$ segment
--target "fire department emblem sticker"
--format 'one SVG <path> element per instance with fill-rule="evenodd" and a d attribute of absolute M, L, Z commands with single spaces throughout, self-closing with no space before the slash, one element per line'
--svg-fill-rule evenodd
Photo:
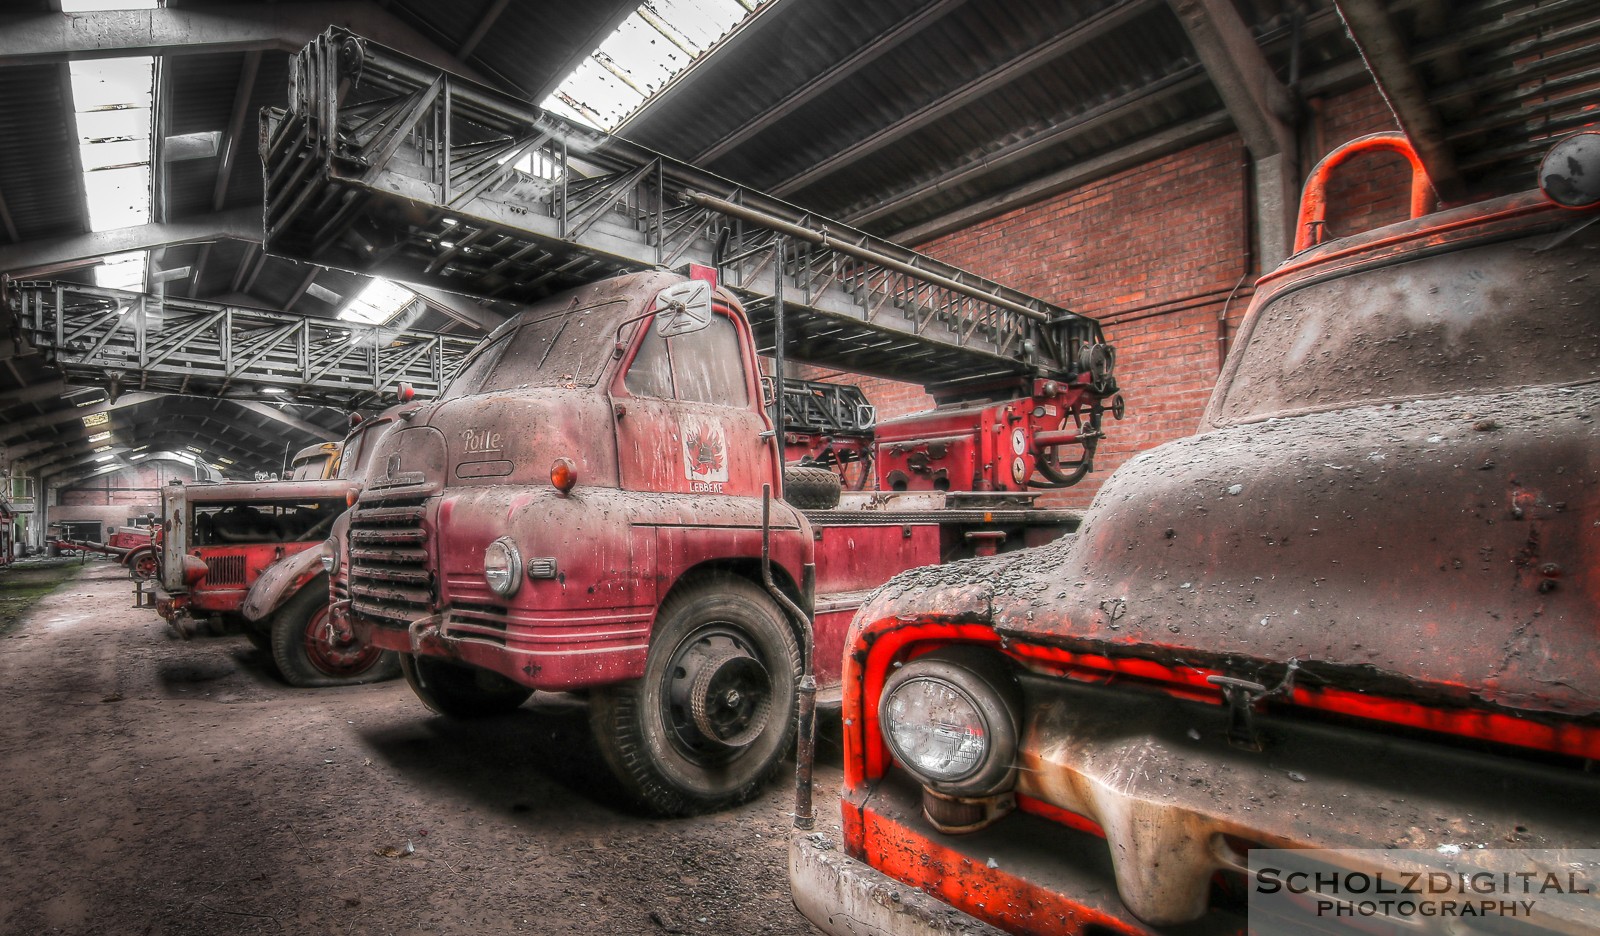
<path fill-rule="evenodd" d="M 686 478 L 691 482 L 691 489 L 696 491 L 719 492 L 722 484 L 729 479 L 725 436 L 722 427 L 711 422 L 687 421 L 680 425 Z"/>

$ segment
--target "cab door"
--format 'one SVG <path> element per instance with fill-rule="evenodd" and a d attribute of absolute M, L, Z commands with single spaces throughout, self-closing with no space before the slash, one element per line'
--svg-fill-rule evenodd
<path fill-rule="evenodd" d="M 746 325 L 725 307 L 716 306 L 706 327 L 664 338 L 656 324 L 660 316 L 644 320 L 637 326 L 628 357 L 611 390 L 621 486 L 626 490 L 699 495 L 759 496 L 762 483 L 774 479 L 771 441 L 761 438 L 768 425 L 760 410 L 753 352 Z"/>

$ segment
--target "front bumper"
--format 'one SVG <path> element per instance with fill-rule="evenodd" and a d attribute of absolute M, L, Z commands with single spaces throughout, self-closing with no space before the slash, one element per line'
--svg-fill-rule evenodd
<path fill-rule="evenodd" d="M 986 936 L 1005 936 L 1001 931 L 888 876 L 861 861 L 849 857 L 819 833 L 796 833 L 790 842 L 789 859 L 790 884 L 795 905 L 813 924 L 832 936 Z"/>
<path fill-rule="evenodd" d="M 505 645 L 507 641 L 457 636 L 448 632 L 449 611 L 415 620 L 406 630 L 377 624 L 369 619 L 354 617 L 350 624 L 358 641 L 401 653 L 430 656 L 496 672 L 528 688 L 545 691 L 568 691 L 641 678 L 648 645 L 647 636 L 614 639 L 609 635 L 589 641 L 551 640 L 545 648 L 535 649 Z"/>

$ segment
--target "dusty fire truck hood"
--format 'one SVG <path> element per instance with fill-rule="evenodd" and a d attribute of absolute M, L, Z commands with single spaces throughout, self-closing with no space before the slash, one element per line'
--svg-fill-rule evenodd
<path fill-rule="evenodd" d="M 609 446 L 596 446 L 593 440 L 611 431 L 609 406 L 590 389 L 545 388 L 481 394 L 429 404 L 381 439 L 372 457 L 367 484 L 373 489 L 414 488 L 424 493 L 438 493 L 446 485 L 548 483 L 552 459 L 565 456 L 573 461 L 586 484 L 615 484 L 615 467 Z"/>
<path fill-rule="evenodd" d="M 1081 651 L 1199 665 L 1275 681 L 1291 659 L 1332 684 L 1412 697 L 1583 716 L 1600 714 L 1600 646 L 1592 639 L 1600 607 L 1600 384 L 1357 408 L 1227 428 L 1165 445 L 1134 459 L 1107 481 L 1076 538 L 974 567 L 953 566 L 899 577 L 881 593 L 862 619 L 939 611 L 991 622 L 1004 634 Z M 901 606 L 901 593 L 920 607 Z"/>

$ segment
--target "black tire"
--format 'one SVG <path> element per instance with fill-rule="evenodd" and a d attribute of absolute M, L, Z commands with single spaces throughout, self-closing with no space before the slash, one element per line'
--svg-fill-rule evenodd
<path fill-rule="evenodd" d="M 319 575 L 304 586 L 273 615 L 270 633 L 270 653 L 285 681 L 296 687 L 317 688 L 363 684 L 392 678 L 399 674 L 396 654 L 349 640 L 337 641 L 328 625 L 329 587 L 326 575 Z"/>
<path fill-rule="evenodd" d="M 626 791 L 650 812 L 668 816 L 686 816 L 726 808 L 753 798 L 772 776 L 793 743 L 801 656 L 794 635 L 780 610 L 762 590 L 745 579 L 719 574 L 684 583 L 664 602 L 656 622 L 643 679 L 595 691 L 591 709 L 591 725 L 603 757 Z"/>
<path fill-rule="evenodd" d="M 455 664 L 430 657 L 399 654 L 400 668 L 412 690 L 427 707 L 438 714 L 457 719 L 481 718 L 510 712 L 518 708 L 532 695 L 533 691 L 498 673 L 478 668 Z"/>
<path fill-rule="evenodd" d="M 823 510 L 835 508 L 840 502 L 842 486 L 841 478 L 830 469 L 811 467 L 787 467 L 784 471 L 784 499 L 797 509 L 808 510 Z"/>

